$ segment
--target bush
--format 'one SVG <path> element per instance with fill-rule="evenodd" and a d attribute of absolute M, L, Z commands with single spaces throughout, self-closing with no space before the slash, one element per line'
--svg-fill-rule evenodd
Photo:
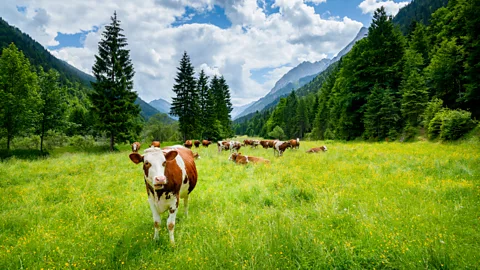
<path fill-rule="evenodd" d="M 86 149 L 91 148 L 95 145 L 95 141 L 93 137 L 94 136 L 88 135 L 86 136 L 76 135 L 72 137 L 71 136 L 69 144 L 79 149 L 85 150 Z"/>
<path fill-rule="evenodd" d="M 460 110 L 455 110 L 443 109 L 438 112 L 435 115 L 430 121 L 428 127 L 428 135 L 429 139 L 434 139 L 439 137 L 443 140 L 454 140 L 458 139 L 467 133 L 472 130 L 475 125 L 475 121 L 471 119 L 471 113 L 466 111 Z"/>
<path fill-rule="evenodd" d="M 282 128 L 278 126 L 276 126 L 272 131 L 268 133 L 269 136 L 273 138 L 279 138 L 277 139 L 282 140 L 286 137 L 284 132 Z"/>
<path fill-rule="evenodd" d="M 472 130 L 475 125 L 475 121 L 471 119 L 471 113 L 466 111 L 460 110 L 447 110 L 443 115 L 443 119 L 441 128 L 440 133 L 440 138 L 444 140 L 454 140 L 458 139 L 464 135 L 471 130 Z"/>
<path fill-rule="evenodd" d="M 422 124 L 424 128 L 428 129 L 431 121 L 435 116 L 436 114 L 442 110 L 443 102 L 441 99 L 435 98 L 431 100 L 433 101 L 428 102 L 424 112 L 422 115 Z"/>
<path fill-rule="evenodd" d="M 33 136 L 23 137 L 16 137 L 12 140 L 11 145 L 12 148 L 17 149 L 23 149 L 36 150 L 40 149 L 40 136 L 36 135 L 31 135 Z"/>
<path fill-rule="evenodd" d="M 47 149 L 53 149 L 53 148 L 66 146 L 68 142 L 68 137 L 63 133 L 50 130 L 46 133 L 44 140 L 44 148 Z"/>

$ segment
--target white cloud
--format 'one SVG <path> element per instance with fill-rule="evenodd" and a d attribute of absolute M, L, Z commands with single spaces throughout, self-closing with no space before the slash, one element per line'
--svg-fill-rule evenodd
<path fill-rule="evenodd" d="M 375 10 L 376 10 L 382 6 L 384 6 L 385 10 L 386 10 L 387 14 L 394 16 L 399 12 L 400 8 L 401 8 L 409 4 L 409 2 L 404 2 L 394 3 L 396 2 L 390 0 L 386 1 L 378 0 L 365 0 L 359 4 L 360 9 L 361 9 L 363 14 L 369 13 L 373 14 Z"/>
<path fill-rule="evenodd" d="M 188 53 L 197 73 L 203 68 L 208 76 L 223 74 L 230 87 L 233 104 L 243 104 L 258 99 L 267 93 L 287 70 L 304 61 L 318 61 L 339 51 L 354 38 L 362 24 L 346 17 L 341 19 L 337 18 L 324 19 L 302 0 L 276 0 L 274 6 L 279 8 L 279 13 L 265 14 L 265 2 L 253 0 L 154 0 L 135 1 L 123 0 L 107 0 L 99 2 L 95 0 L 72 1 L 56 0 L 19 0 L 14 3 L 8 1 L 0 11 L 0 16 L 30 35 L 44 46 L 58 45 L 55 39 L 58 32 L 72 34 L 82 31 L 89 31 L 81 48 L 65 47 L 51 51 L 53 55 L 68 62 L 81 70 L 91 74 L 91 68 L 94 63 L 94 55 L 98 53 L 98 42 L 102 39 L 103 25 L 108 24 L 115 9 L 129 44 L 130 54 L 135 70 L 134 87 L 142 99 L 148 102 L 159 97 L 170 101 L 173 94 L 172 88 L 180 60 L 184 51 Z M 170 26 L 175 20 L 190 19 L 185 13 L 185 6 L 204 12 L 211 11 L 214 5 L 222 6 L 233 26 L 225 30 L 210 24 L 185 24 L 178 27 Z M 253 69 L 272 68 L 263 83 L 259 83 L 252 78 Z M 16 6 L 23 6 L 27 8 L 25 14 L 18 12 Z M 310 2 L 319 3 L 323 1 L 315 0 Z M 98 31 L 90 31 L 100 26 Z"/>
<path fill-rule="evenodd" d="M 305 0 L 305 2 L 310 2 L 316 4 L 324 3 L 328 1 L 326 0 Z"/>

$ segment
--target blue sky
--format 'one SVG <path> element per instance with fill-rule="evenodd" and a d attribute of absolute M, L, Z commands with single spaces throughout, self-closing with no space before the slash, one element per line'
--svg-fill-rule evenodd
<path fill-rule="evenodd" d="M 105 25 L 109 23 L 115 9 L 129 44 L 130 54 L 135 70 L 134 87 L 142 99 L 148 102 L 160 98 L 170 101 L 173 94 L 172 88 L 179 61 L 184 51 L 188 53 L 197 73 L 202 69 L 210 76 L 223 75 L 230 87 L 233 105 L 242 105 L 257 100 L 267 94 L 278 80 L 288 71 L 304 61 L 316 62 L 326 57 L 331 58 L 354 38 L 362 26 L 369 27 L 374 9 L 382 5 L 393 15 L 411 0 L 181 0 L 134 1 L 130 0 L 85 0 L 79 1 L 18 0 L 1 2 L 0 15 L 5 20 L 31 36 L 48 49 L 55 56 L 87 73 L 91 72 Z"/>

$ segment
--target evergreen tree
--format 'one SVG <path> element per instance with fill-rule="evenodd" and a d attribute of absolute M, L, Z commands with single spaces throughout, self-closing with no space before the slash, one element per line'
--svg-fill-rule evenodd
<path fill-rule="evenodd" d="M 198 132 L 198 122 L 200 114 L 200 110 L 198 102 L 198 98 L 197 85 L 194 76 L 194 69 L 186 52 L 184 52 L 180 64 L 175 80 L 175 84 L 173 87 L 173 91 L 176 95 L 172 101 L 171 114 L 179 117 L 179 125 L 183 140 L 192 139 Z"/>
<path fill-rule="evenodd" d="M 309 115 L 308 109 L 306 104 L 306 100 L 303 98 L 299 101 L 296 113 L 297 124 L 298 128 L 298 133 L 294 134 L 293 138 L 300 137 L 298 138 L 303 138 L 304 135 L 309 128 L 310 128 Z"/>
<path fill-rule="evenodd" d="M 285 124 L 283 127 L 284 132 L 285 130 L 285 135 L 290 138 L 296 137 L 298 134 L 299 129 L 298 125 L 297 112 L 298 103 L 298 99 L 295 93 L 295 91 L 292 91 L 288 96 L 286 99 L 286 105 L 284 110 L 283 121 Z"/>
<path fill-rule="evenodd" d="M 110 150 L 113 151 L 116 139 L 121 140 L 128 139 L 132 132 L 136 131 L 135 119 L 139 117 L 140 108 L 134 103 L 138 95 L 133 90 L 133 80 L 134 72 L 133 65 L 129 56 L 129 51 L 125 48 L 128 44 L 126 39 L 120 27 L 120 23 L 115 12 L 111 19 L 111 23 L 105 27 L 105 31 L 98 47 L 98 55 L 95 55 L 95 62 L 92 69 L 96 80 L 92 85 L 94 89 L 90 96 L 93 108 L 97 121 L 97 127 L 99 131 L 105 131 L 110 139 Z"/>
<path fill-rule="evenodd" d="M 210 112 L 207 112 L 207 104 L 209 96 L 208 97 L 209 92 L 208 81 L 208 76 L 206 76 L 204 70 L 201 70 L 199 78 L 197 82 L 197 90 L 199 98 L 198 99 L 199 107 L 200 111 L 199 116 L 199 124 L 200 136 L 203 140 L 204 136 L 204 132 L 206 129 L 207 124 L 208 126 L 207 119 L 207 114 Z"/>
<path fill-rule="evenodd" d="M 67 107 L 66 100 L 66 87 L 59 87 L 59 73 L 52 69 L 50 69 L 46 74 L 40 66 L 39 75 L 39 92 L 41 100 L 39 109 L 40 115 L 40 120 L 38 129 L 41 139 L 40 146 L 40 150 L 43 151 L 43 143 L 46 132 L 50 130 L 60 130 L 66 123 L 66 114 L 65 114 Z"/>
<path fill-rule="evenodd" d="M 465 14 L 464 16 L 466 23 L 465 29 L 467 34 L 464 36 L 465 42 L 465 46 L 466 60 L 465 64 L 466 86 L 466 92 L 464 98 L 461 100 L 465 102 L 465 108 L 469 108 L 472 112 L 472 116 L 480 118 L 480 99 L 480 15 L 480 5 L 478 1 L 474 0 L 468 0 L 465 6 Z"/>
<path fill-rule="evenodd" d="M 12 43 L 8 47 L 3 49 L 0 59 L 0 136 L 4 132 L 7 139 L 7 151 L 10 151 L 10 144 L 14 137 L 22 133 L 27 133 L 33 126 L 37 117 L 37 107 L 39 102 L 37 76 L 31 69 L 29 62 L 21 51 Z"/>
<path fill-rule="evenodd" d="M 204 130 L 203 137 L 204 139 L 213 140 L 217 140 L 221 138 L 221 130 L 216 129 L 216 124 L 217 118 L 216 120 L 215 103 L 215 97 L 212 86 L 211 88 L 210 86 L 207 91 L 207 97 L 205 103 L 204 117 L 205 125 L 203 126 Z M 212 81 L 217 80 L 216 75 Z"/>
<path fill-rule="evenodd" d="M 381 116 L 379 113 L 382 107 L 382 103 L 384 94 L 384 89 L 377 85 L 375 85 L 370 94 L 367 100 L 365 113 L 364 116 L 364 123 L 365 129 L 364 136 L 366 139 L 370 139 L 379 137 L 382 132 L 381 129 Z"/>
<path fill-rule="evenodd" d="M 233 129 L 230 114 L 232 110 L 232 105 L 230 99 L 230 95 L 229 88 L 223 76 L 218 77 L 215 75 L 211 81 L 210 87 L 212 90 L 215 102 L 215 117 L 218 122 L 215 127 L 220 128 L 220 136 L 223 138 L 229 137 L 233 135 Z"/>

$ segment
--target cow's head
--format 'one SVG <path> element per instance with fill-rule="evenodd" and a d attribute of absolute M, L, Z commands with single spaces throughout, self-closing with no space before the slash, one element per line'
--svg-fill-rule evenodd
<path fill-rule="evenodd" d="M 324 148 L 322 149 L 325 153 L 327 151 L 327 147 L 324 145 L 320 148 Z"/>
<path fill-rule="evenodd" d="M 240 153 L 232 153 L 229 158 L 229 160 L 230 160 L 235 162 L 238 156 L 242 154 Z"/>
<path fill-rule="evenodd" d="M 129 156 L 132 161 L 136 164 L 143 162 L 144 177 L 147 182 L 156 190 L 167 189 L 169 186 L 174 184 L 173 182 L 169 182 L 166 176 L 165 169 L 168 163 L 174 161 L 178 154 L 177 150 L 172 150 L 165 153 L 159 148 L 150 148 L 146 149 L 143 156 L 138 153 L 131 153 Z"/>

